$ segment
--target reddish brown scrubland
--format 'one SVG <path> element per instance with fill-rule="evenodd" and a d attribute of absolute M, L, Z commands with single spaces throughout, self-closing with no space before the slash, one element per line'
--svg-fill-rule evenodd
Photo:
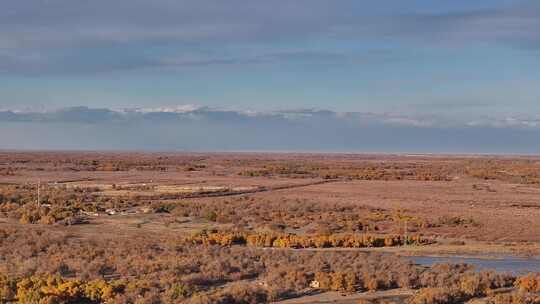
<path fill-rule="evenodd" d="M 0 303 L 261 303 L 287 301 L 304 304 L 310 296 L 337 293 L 336 303 L 352 303 L 349 297 L 357 296 L 356 303 L 466 303 L 540 303 L 540 274 L 515 275 L 478 270 L 467 264 L 439 264 L 429 267 L 414 264 L 405 256 L 450 254 L 488 257 L 508 255 L 535 256 L 540 253 L 540 158 L 528 157 L 319 154 L 189 153 L 8 152 L 0 152 Z M 402 296 L 386 299 L 384 291 L 402 290 Z"/>

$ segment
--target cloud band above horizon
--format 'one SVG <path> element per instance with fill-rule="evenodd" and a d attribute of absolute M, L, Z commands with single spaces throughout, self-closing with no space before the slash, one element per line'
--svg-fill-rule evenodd
<path fill-rule="evenodd" d="M 325 110 L 313 110 L 309 109 L 266 112 L 224 110 L 186 105 L 171 108 L 111 110 L 76 107 L 37 112 L 0 110 L 0 140 L 4 149 L 51 149 L 164 150 L 217 151 L 301 151 L 364 152 L 473 153 L 540 153 L 540 143 L 534 139 L 540 137 L 540 118 L 477 119 L 473 121 L 456 121 L 434 116 L 417 117 L 402 115 L 350 112 L 342 113 Z"/>

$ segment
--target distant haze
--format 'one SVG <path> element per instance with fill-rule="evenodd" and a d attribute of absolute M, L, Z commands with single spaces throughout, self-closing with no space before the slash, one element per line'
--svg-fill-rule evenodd
<path fill-rule="evenodd" d="M 540 152 L 540 127 L 536 126 L 537 121 L 510 119 L 502 120 L 456 121 L 434 117 L 414 117 L 352 112 L 342 113 L 327 111 L 304 110 L 273 112 L 245 112 L 214 110 L 208 108 L 146 110 L 115 111 L 106 109 L 93 109 L 78 107 L 49 112 L 0 112 L 0 147 L 4 149 L 23 149 L 152 150 L 227 151 L 301 151 L 356 152 L 507 153 L 536 154 Z"/>

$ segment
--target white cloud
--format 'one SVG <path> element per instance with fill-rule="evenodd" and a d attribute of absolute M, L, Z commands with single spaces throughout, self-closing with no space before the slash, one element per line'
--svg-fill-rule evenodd
<path fill-rule="evenodd" d="M 201 109 L 202 107 L 197 105 L 191 104 L 183 104 L 185 105 L 168 106 L 170 107 L 164 106 L 165 107 L 147 108 L 142 108 L 126 109 L 124 110 L 128 112 L 147 113 L 160 113 L 158 112 L 167 113 L 186 113 Z"/>
<path fill-rule="evenodd" d="M 183 104 L 179 105 L 148 108 L 106 109 L 94 109 L 86 107 L 76 107 L 56 109 L 6 109 L 0 110 L 0 121 L 51 122 L 89 123 L 105 122 L 126 123 L 135 121 L 148 120 L 159 122 L 187 121 L 191 120 L 237 124 L 241 123 L 258 124 L 264 125 L 278 121 L 294 123 L 304 125 L 322 124 L 332 126 L 399 126 L 429 129 L 433 128 L 477 128 L 481 127 L 498 128 L 527 128 L 531 129 L 540 128 L 540 117 L 532 115 L 520 115 L 505 117 L 479 117 L 475 119 L 462 120 L 434 115 L 409 115 L 393 113 L 353 112 L 339 112 L 317 109 L 297 109 L 274 111 L 237 110 L 228 108 L 207 107 L 194 104 Z"/>

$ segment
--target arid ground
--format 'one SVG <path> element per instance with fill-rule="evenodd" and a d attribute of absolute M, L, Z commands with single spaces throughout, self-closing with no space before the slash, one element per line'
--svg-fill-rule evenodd
<path fill-rule="evenodd" d="M 514 277 L 508 274 L 475 271 L 466 265 L 438 265 L 430 267 L 412 264 L 407 256 L 460 256 L 499 259 L 510 256 L 534 259 L 540 256 L 540 158 L 520 156 L 466 156 L 331 154 L 59 152 L 25 152 L 7 151 L 0 153 L 0 299 L 5 302 L 48 303 L 257 303 L 282 301 L 286 303 L 463 303 L 470 300 L 488 303 L 536 303 L 535 292 L 540 291 L 540 276 Z"/>

